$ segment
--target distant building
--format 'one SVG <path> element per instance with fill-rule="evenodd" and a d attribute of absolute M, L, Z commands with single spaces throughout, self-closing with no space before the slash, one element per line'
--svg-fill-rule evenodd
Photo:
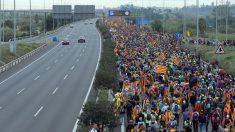
<path fill-rule="evenodd" d="M 213 3 L 212 1 L 211 6 L 214 7 L 214 2 Z"/>

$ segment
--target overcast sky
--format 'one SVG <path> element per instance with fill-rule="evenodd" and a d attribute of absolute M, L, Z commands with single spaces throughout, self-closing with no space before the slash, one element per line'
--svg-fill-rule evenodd
<path fill-rule="evenodd" d="M 71 5 L 82 4 L 91 5 L 91 4 L 96 6 L 96 8 L 111 7 L 117 7 L 121 5 L 127 4 L 131 4 L 141 6 L 147 7 L 152 6 L 162 7 L 163 6 L 163 2 L 164 0 L 45 0 L 45 8 L 47 9 L 51 9 L 53 4 L 53 2 L 58 5 L 63 4 L 67 4 Z M 184 4 L 184 0 L 165 0 L 165 5 L 167 7 L 182 7 Z M 29 0 L 15 0 L 16 2 L 16 9 L 29 9 Z M 31 0 L 32 1 L 32 9 L 44 9 L 44 0 Z M 13 9 L 13 4 L 14 0 L 4 0 L 0 0 L 3 2 L 4 1 L 4 8 L 7 9 Z M 214 2 L 214 4 L 216 0 L 199 0 L 199 2 L 201 6 L 204 2 L 205 5 L 211 5 L 212 2 Z M 187 5 L 196 5 L 196 0 L 187 0 Z M 224 3 L 228 0 L 222 0 L 218 0 L 218 4 L 221 4 L 222 2 L 223 1 Z M 235 0 L 229 0 L 231 4 L 235 4 Z"/>

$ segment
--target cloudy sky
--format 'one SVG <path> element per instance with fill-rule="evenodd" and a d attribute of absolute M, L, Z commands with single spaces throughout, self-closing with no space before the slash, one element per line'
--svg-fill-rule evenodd
<path fill-rule="evenodd" d="M 163 2 L 164 0 L 45 0 L 45 8 L 47 9 L 51 9 L 53 4 L 67 4 L 71 5 L 82 4 L 86 4 L 90 5 L 91 4 L 96 5 L 96 8 L 111 7 L 117 7 L 124 4 L 130 4 L 147 7 L 152 6 L 162 7 L 163 6 Z M 184 3 L 184 0 L 165 0 L 165 5 L 167 7 L 182 7 Z M 16 9 L 29 9 L 29 0 L 15 0 L 16 2 Z M 43 9 L 44 7 L 44 0 L 31 0 L 32 1 L 32 9 Z M 13 9 L 13 4 L 14 0 L 1 0 L 0 1 L 2 1 L 2 6 L 4 1 L 4 8 L 7 9 Z M 211 5 L 212 1 L 213 2 L 215 3 L 216 0 L 199 0 L 199 2 L 201 6 L 204 2 L 205 5 Z M 196 5 L 196 0 L 187 0 L 187 5 Z M 218 4 L 226 3 L 227 0 L 218 0 Z M 235 4 L 235 0 L 228 0 L 231 4 Z"/>

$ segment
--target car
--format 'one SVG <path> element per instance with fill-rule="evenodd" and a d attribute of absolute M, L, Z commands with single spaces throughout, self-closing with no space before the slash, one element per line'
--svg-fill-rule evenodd
<path fill-rule="evenodd" d="M 86 41 L 84 36 L 80 36 L 78 40 L 78 43 L 85 43 Z"/>
<path fill-rule="evenodd" d="M 62 43 L 62 45 L 69 45 L 70 44 L 68 40 L 64 40 L 60 43 Z"/>
<path fill-rule="evenodd" d="M 92 22 L 89 24 L 94 24 Z"/>

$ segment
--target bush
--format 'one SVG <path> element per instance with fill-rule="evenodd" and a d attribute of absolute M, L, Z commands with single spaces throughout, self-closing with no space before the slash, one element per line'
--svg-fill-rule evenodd
<path fill-rule="evenodd" d="M 116 126 L 116 118 L 113 113 L 113 107 L 112 103 L 108 102 L 109 101 L 105 101 L 101 100 L 103 101 L 93 102 L 87 102 L 84 107 L 83 110 L 83 112 L 79 118 L 80 122 L 79 122 L 81 126 L 89 126 L 91 122 L 101 123 L 112 128 Z"/>

